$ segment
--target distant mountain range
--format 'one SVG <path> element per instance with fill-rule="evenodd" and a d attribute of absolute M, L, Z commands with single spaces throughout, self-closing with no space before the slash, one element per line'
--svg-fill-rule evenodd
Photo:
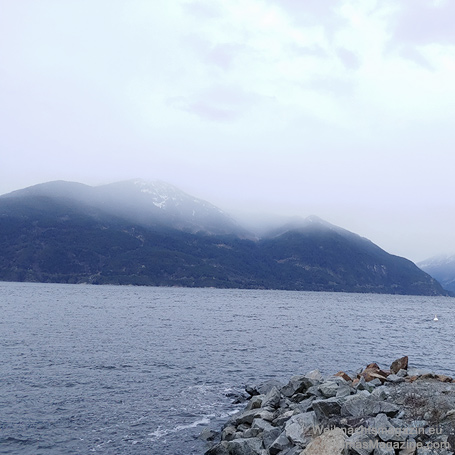
<path fill-rule="evenodd" d="M 438 282 L 407 259 L 391 255 L 366 239 L 315 217 L 295 221 L 259 238 L 245 229 L 224 212 L 208 202 L 195 198 L 164 182 L 150 182 L 132 180 L 96 187 L 70 182 L 56 181 L 33 186 L 0 197 L 0 280 L 77 283 L 272 289 L 386 293 L 397 294 L 448 295 Z"/>
<path fill-rule="evenodd" d="M 444 255 L 442 256 L 437 256 L 418 263 L 418 266 L 423 270 L 435 278 L 443 287 L 443 288 L 455 293 L 455 255 L 448 256 Z"/>

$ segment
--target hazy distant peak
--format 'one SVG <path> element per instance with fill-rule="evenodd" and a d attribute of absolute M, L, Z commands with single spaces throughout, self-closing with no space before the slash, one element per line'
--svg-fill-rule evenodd
<path fill-rule="evenodd" d="M 51 182 L 41 183 L 0 196 L 4 197 L 39 196 L 56 197 L 75 197 L 78 193 L 90 191 L 91 187 L 88 185 L 76 182 L 60 180 L 50 181 Z"/>

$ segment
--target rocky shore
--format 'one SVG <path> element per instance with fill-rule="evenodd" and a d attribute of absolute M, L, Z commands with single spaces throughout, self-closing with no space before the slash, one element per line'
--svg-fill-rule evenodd
<path fill-rule="evenodd" d="M 210 445 L 205 455 L 398 455 L 447 455 L 455 453 L 455 380 L 445 375 L 431 373 L 408 367 L 408 358 L 405 356 L 393 362 L 389 369 L 382 369 L 374 362 L 350 376 L 342 371 L 324 379 L 318 370 L 292 377 L 286 385 L 271 380 L 256 386 L 246 387 L 248 402 L 244 410 L 231 418 L 218 433 L 207 429 L 199 435 Z"/>

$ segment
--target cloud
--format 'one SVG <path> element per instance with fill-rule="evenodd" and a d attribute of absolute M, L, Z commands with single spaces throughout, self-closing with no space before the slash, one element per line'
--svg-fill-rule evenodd
<path fill-rule="evenodd" d="M 246 92 L 241 87 L 220 85 L 214 86 L 187 97 L 172 98 L 168 99 L 168 104 L 175 108 L 180 109 L 195 115 L 204 120 L 219 122 L 232 122 L 240 117 L 258 103 L 260 99 L 258 95 L 252 92 Z"/>
<path fill-rule="evenodd" d="M 360 67 L 360 63 L 359 59 L 354 53 L 347 49 L 342 47 L 339 47 L 336 51 L 337 54 L 340 59 L 345 67 L 348 69 L 355 70 L 359 68 Z"/>
<path fill-rule="evenodd" d="M 400 43 L 405 43 L 417 45 L 423 45 L 436 43 L 448 45 L 455 45 L 455 28 L 453 24 L 453 19 L 455 16 L 455 3 L 450 0 L 442 1 L 414 0 L 411 2 L 400 2 L 401 8 L 392 26 L 393 40 Z"/>

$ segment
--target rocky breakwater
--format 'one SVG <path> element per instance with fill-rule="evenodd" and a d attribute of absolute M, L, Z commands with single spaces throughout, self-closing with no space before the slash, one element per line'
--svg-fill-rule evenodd
<path fill-rule="evenodd" d="M 246 389 L 249 395 L 248 403 L 243 411 L 233 416 L 224 426 L 220 433 L 206 430 L 200 434 L 212 446 L 206 451 L 206 455 L 346 455 L 350 454 L 365 455 L 444 455 L 453 454 L 455 450 L 455 382 L 451 377 L 431 373 L 408 367 L 408 358 L 404 357 L 393 362 L 389 369 L 382 369 L 374 362 L 350 376 L 342 371 L 324 379 L 318 370 L 292 377 L 286 386 L 272 380 Z"/>

